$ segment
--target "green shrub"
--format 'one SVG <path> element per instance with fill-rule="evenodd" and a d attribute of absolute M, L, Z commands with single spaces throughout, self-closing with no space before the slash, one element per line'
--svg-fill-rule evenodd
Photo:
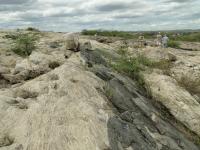
<path fill-rule="evenodd" d="M 82 33 L 82 35 L 87 35 L 94 36 L 96 34 L 99 36 L 115 37 L 120 37 L 128 39 L 138 38 L 135 36 L 135 34 L 129 32 L 121 31 L 115 31 L 99 30 L 83 30 Z"/>
<path fill-rule="evenodd" d="M 148 61 L 144 61 L 144 59 L 139 57 L 133 58 L 129 58 L 129 59 L 125 57 L 123 57 L 114 64 L 112 66 L 115 70 L 119 72 L 127 75 L 133 79 L 137 81 L 137 82 L 140 87 L 144 87 L 144 79 L 142 73 L 141 75 L 141 71 L 144 71 L 145 69 L 145 65 L 146 65 Z"/>
<path fill-rule="evenodd" d="M 39 32 L 39 30 L 33 27 L 29 27 L 25 30 L 35 32 Z"/>
<path fill-rule="evenodd" d="M 123 51 L 122 57 L 113 64 L 112 65 L 112 66 L 115 70 L 119 72 L 127 75 L 133 79 L 136 80 L 140 87 L 144 87 L 145 84 L 143 76 L 141 72 L 144 71 L 148 70 L 151 68 L 156 68 L 162 70 L 163 70 L 164 74 L 169 75 L 170 75 L 170 70 L 172 66 L 172 63 L 168 60 L 161 60 L 157 62 L 153 61 L 146 57 L 142 55 L 136 56 L 138 57 L 130 58 L 129 58 L 125 50 L 125 52 Z"/>
<path fill-rule="evenodd" d="M 14 42 L 14 47 L 12 49 L 13 52 L 19 55 L 24 57 L 29 56 L 36 47 L 35 45 L 36 43 L 37 37 L 31 34 L 19 34 L 16 38 Z"/>
<path fill-rule="evenodd" d="M 180 34 L 176 36 L 172 36 L 175 34 L 173 33 L 172 32 L 169 36 L 170 39 L 177 41 L 181 41 L 196 42 L 200 42 L 200 32 L 184 32 L 182 33 L 178 33 Z"/>
<path fill-rule="evenodd" d="M 152 68 L 156 68 L 162 70 L 167 70 L 171 68 L 172 66 L 172 62 L 168 60 L 164 59 L 161 60 L 157 62 L 152 62 L 151 66 Z"/>
<path fill-rule="evenodd" d="M 139 55 L 138 57 L 137 55 L 137 61 L 141 64 L 148 67 L 152 67 L 154 63 L 153 61 L 143 55 Z"/>
<path fill-rule="evenodd" d="M 174 48 L 180 48 L 180 43 L 176 41 L 171 40 L 168 42 L 168 46 Z"/>
<path fill-rule="evenodd" d="M 194 42 L 200 42 L 200 32 L 196 32 L 198 33 L 190 33 L 182 35 L 177 38 L 177 40 L 183 41 Z"/>

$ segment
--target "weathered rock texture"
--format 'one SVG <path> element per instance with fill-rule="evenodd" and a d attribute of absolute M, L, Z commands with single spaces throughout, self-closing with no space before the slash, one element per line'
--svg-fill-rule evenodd
<path fill-rule="evenodd" d="M 145 91 L 141 90 L 133 80 L 123 75 L 114 72 L 109 66 L 109 60 L 118 60 L 120 56 L 116 53 L 116 49 L 112 47 L 112 44 L 108 45 L 84 38 L 79 40 L 81 52 L 75 53 L 66 49 L 65 41 L 63 33 L 45 33 L 37 44 L 37 50 L 31 54 L 29 58 L 21 58 L 10 52 L 11 55 L 6 56 L 7 50 L 2 50 L 0 57 L 0 146 L 0 150 L 200 150 L 198 142 L 199 134 L 199 104 L 188 91 L 176 84 L 176 80 L 169 76 L 156 73 L 149 74 L 145 76 L 145 80 L 152 94 L 152 99 L 147 97 Z M 172 72 L 174 78 L 179 77 L 180 68 L 186 66 L 176 62 L 183 61 L 185 65 L 184 56 L 186 55 L 177 50 L 169 49 L 164 52 L 159 49 L 138 50 L 130 48 L 130 55 L 136 55 L 141 52 L 156 60 L 169 59 L 174 63 L 174 68 L 171 68 Z M 195 64 L 197 57 L 187 60 Z M 53 42 L 58 42 L 59 46 L 51 46 Z M 4 39 L 4 44 L 8 44 Z"/>

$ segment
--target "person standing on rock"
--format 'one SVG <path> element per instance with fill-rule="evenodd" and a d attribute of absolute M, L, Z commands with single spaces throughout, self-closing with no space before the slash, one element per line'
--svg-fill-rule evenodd
<path fill-rule="evenodd" d="M 139 48 L 143 48 L 144 46 L 145 41 L 144 36 L 143 37 L 141 33 L 140 36 L 138 38 L 138 46 Z"/>
<path fill-rule="evenodd" d="M 169 39 L 166 34 L 165 34 L 162 39 L 162 46 L 163 48 L 167 48 Z"/>
<path fill-rule="evenodd" d="M 95 38 L 95 40 L 97 40 L 98 34 L 96 32 L 94 36 Z"/>
<path fill-rule="evenodd" d="M 156 35 L 156 46 L 161 46 L 162 40 L 162 36 L 160 32 Z"/>

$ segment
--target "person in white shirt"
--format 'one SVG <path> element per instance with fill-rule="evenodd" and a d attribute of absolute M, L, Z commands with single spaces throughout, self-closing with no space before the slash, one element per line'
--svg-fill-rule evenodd
<path fill-rule="evenodd" d="M 169 39 L 167 36 L 168 35 L 164 35 L 162 39 L 162 46 L 163 48 L 167 48 Z"/>
<path fill-rule="evenodd" d="M 159 32 L 156 37 L 156 46 L 161 46 L 162 40 L 162 36 L 160 32 Z"/>

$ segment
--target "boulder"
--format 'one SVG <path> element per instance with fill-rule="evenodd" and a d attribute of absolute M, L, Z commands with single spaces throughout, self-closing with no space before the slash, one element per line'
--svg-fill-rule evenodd
<path fill-rule="evenodd" d="M 176 61 L 177 59 L 176 55 L 170 52 L 168 52 L 169 61 Z"/>
<path fill-rule="evenodd" d="M 17 61 L 16 65 L 13 71 L 14 74 L 16 74 L 25 70 L 30 70 L 31 69 L 33 64 L 32 64 L 30 60 L 26 59 L 21 60 L 23 61 L 19 60 L 21 61 Z"/>
<path fill-rule="evenodd" d="M 78 35 L 77 35 L 74 33 L 69 33 L 64 35 L 65 42 L 65 46 L 67 50 L 71 50 L 75 52 L 79 51 L 80 43 L 79 44 L 79 39 Z"/>
<path fill-rule="evenodd" d="M 55 61 L 55 57 L 54 57 L 51 55 L 46 54 L 39 52 L 34 52 L 30 55 L 29 59 L 31 62 L 32 63 L 36 65 L 48 65 L 50 62 Z"/>
<path fill-rule="evenodd" d="M 0 74 L 6 74 L 10 73 L 10 69 L 6 67 L 0 66 Z"/>

